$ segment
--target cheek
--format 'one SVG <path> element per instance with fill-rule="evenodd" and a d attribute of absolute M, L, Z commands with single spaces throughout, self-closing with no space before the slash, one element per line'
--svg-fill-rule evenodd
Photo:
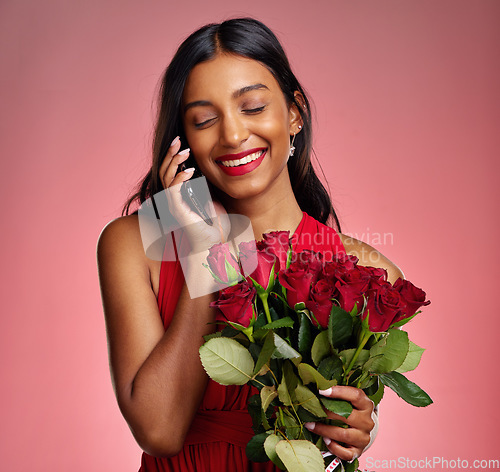
<path fill-rule="evenodd" d="M 289 144 L 289 135 L 288 124 L 281 114 L 277 115 L 271 116 L 265 120 L 261 123 L 260 130 L 263 136 L 267 136 L 269 140 L 273 141 L 273 145 L 281 147 L 288 148 Z"/>
<path fill-rule="evenodd" d="M 187 142 L 183 144 L 181 149 L 188 147 L 190 148 L 190 153 L 195 159 L 198 165 L 204 166 L 202 162 L 204 158 L 208 153 L 209 148 L 206 133 L 192 132 L 187 131 L 185 134 Z"/>

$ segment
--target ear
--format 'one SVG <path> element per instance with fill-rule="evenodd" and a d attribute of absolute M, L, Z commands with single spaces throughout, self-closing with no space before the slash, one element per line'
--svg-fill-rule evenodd
<path fill-rule="evenodd" d="M 290 135 L 298 134 L 303 126 L 303 121 L 301 115 L 299 111 L 299 106 L 305 109 L 305 103 L 304 99 L 302 95 L 299 91 L 295 91 L 294 94 L 295 102 L 290 105 L 289 110 L 289 123 Z"/>

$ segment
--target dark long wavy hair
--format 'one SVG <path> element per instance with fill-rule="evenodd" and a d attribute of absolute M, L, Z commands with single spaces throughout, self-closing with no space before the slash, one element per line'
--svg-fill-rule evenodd
<path fill-rule="evenodd" d="M 286 55 L 279 41 L 272 31 L 262 23 L 252 18 L 229 19 L 219 24 L 207 24 L 193 33 L 181 44 L 171 62 L 163 74 L 159 94 L 159 102 L 153 144 L 152 166 L 123 207 L 122 215 L 129 214 L 131 204 L 137 200 L 141 204 L 163 189 L 159 174 L 159 170 L 171 142 L 176 136 L 180 136 L 183 142 L 187 142 L 182 124 L 181 107 L 182 94 L 190 71 L 198 64 L 211 59 L 221 52 L 237 54 L 258 61 L 270 71 L 279 84 L 289 106 L 295 102 L 303 122 L 303 128 L 296 136 L 294 143 L 296 149 L 293 157 L 288 160 L 288 169 L 293 191 L 301 209 L 325 225 L 330 218 L 340 233 L 340 224 L 328 193 L 314 171 L 311 161 L 312 145 L 312 133 L 310 103 L 304 90 L 293 73 Z M 293 95 L 296 90 L 303 96 L 303 103 L 299 103 Z"/>

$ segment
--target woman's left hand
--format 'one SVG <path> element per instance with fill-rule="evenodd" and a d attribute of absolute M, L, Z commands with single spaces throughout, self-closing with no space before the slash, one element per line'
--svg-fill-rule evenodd
<path fill-rule="evenodd" d="M 335 386 L 330 389 L 324 391 L 320 390 L 320 394 L 332 398 L 349 401 L 353 407 L 352 413 L 346 418 L 326 410 L 328 418 L 342 421 L 350 427 L 346 428 L 323 424 L 319 422 L 313 423 L 305 423 L 308 429 L 316 434 L 323 436 L 325 442 L 330 452 L 339 458 L 344 460 L 351 461 L 359 457 L 371 442 L 375 428 L 376 413 L 374 413 L 374 403 L 361 389 L 348 386 Z M 339 442 L 345 444 L 343 447 Z"/>

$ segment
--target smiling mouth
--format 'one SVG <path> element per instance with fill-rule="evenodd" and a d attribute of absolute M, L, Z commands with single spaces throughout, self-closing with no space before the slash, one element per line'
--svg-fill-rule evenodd
<path fill-rule="evenodd" d="M 237 167 L 242 165 L 247 164 L 259 158 L 265 153 L 266 149 L 264 149 L 248 155 L 243 157 L 243 158 L 235 160 L 231 160 L 217 161 L 218 164 L 223 166 L 226 167 Z"/>

